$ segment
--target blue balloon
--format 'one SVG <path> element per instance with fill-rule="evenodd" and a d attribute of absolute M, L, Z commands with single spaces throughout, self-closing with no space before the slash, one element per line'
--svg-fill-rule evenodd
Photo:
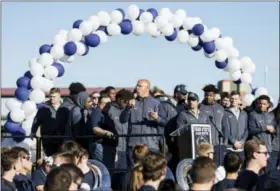
<path fill-rule="evenodd" d="M 16 89 L 15 92 L 15 96 L 18 100 L 23 101 L 27 101 L 29 97 L 30 92 L 27 88 L 21 87 L 20 87 Z"/>
<path fill-rule="evenodd" d="M 84 21 L 82 20 L 76 20 L 73 24 L 73 28 L 78 28 L 79 29 L 80 24 Z"/>
<path fill-rule="evenodd" d="M 202 49 L 202 48 L 203 47 L 198 44 L 198 45 L 194 47 L 190 47 L 193 49 L 191 50 L 198 51 Z"/>
<path fill-rule="evenodd" d="M 216 49 L 215 44 L 213 41 L 209 41 L 211 42 L 206 42 L 203 44 L 203 48 L 204 50 L 207 54 L 211 54 L 215 52 Z"/>
<path fill-rule="evenodd" d="M 30 71 L 26 71 L 24 75 L 24 77 L 26 77 L 30 79 L 33 77 Z"/>
<path fill-rule="evenodd" d="M 58 77 L 64 76 L 63 75 L 65 72 L 64 66 L 61 64 L 56 62 L 55 61 L 52 65 L 57 68 L 58 72 Z"/>
<path fill-rule="evenodd" d="M 126 20 L 124 20 L 120 23 L 121 31 L 122 34 L 127 35 L 131 33 L 133 29 L 133 28 L 132 24 L 130 20 L 124 19 Z"/>
<path fill-rule="evenodd" d="M 142 9 L 139 9 L 139 15 L 136 19 L 136 20 L 140 20 L 140 17 L 143 12 L 146 12 Z"/>
<path fill-rule="evenodd" d="M 11 134 L 14 136 L 18 136 L 16 137 L 15 137 L 12 139 L 18 143 L 21 142 L 25 139 L 26 134 L 25 130 L 21 127 L 15 132 Z"/>
<path fill-rule="evenodd" d="M 251 93 L 251 94 L 255 96 L 256 90 L 257 92 L 257 88 L 254 88 Z"/>
<path fill-rule="evenodd" d="M 121 12 L 123 16 L 123 20 L 125 17 L 125 11 L 123 9 L 119 8 L 117 9 L 115 9 Z"/>
<path fill-rule="evenodd" d="M 198 24 L 194 25 L 194 27 L 192 29 L 193 34 L 197 36 L 199 36 L 203 34 L 204 30 L 204 26 L 201 24 Z"/>
<path fill-rule="evenodd" d="M 215 60 L 215 64 L 218 69 L 224 69 L 227 65 L 228 64 L 227 61 L 222 62 L 216 61 Z"/>
<path fill-rule="evenodd" d="M 11 133 L 11 134 L 17 131 L 21 128 L 20 123 L 16 123 L 12 121 L 9 119 L 9 121 L 8 119 L 4 125 L 4 129 L 6 131 L 4 132 Z"/>
<path fill-rule="evenodd" d="M 31 82 L 30 78 L 26 77 L 21 77 L 17 80 L 16 84 L 17 82 L 17 87 L 23 87 L 29 89 L 31 89 L 30 80 Z"/>
<path fill-rule="evenodd" d="M 192 34 L 194 32 L 191 30 L 187 30 L 189 34 Z"/>
<path fill-rule="evenodd" d="M 94 34 L 90 34 L 86 36 L 85 37 L 85 41 L 86 45 L 88 45 L 90 47 L 97 47 L 100 43 L 100 37 L 98 35 Z"/>
<path fill-rule="evenodd" d="M 204 42 L 199 38 L 199 46 L 203 47 Z"/>
<path fill-rule="evenodd" d="M 156 9 L 152 8 L 148 9 L 147 12 L 150 12 L 153 16 L 153 20 L 155 20 L 155 19 L 158 15 L 158 13 Z"/>
<path fill-rule="evenodd" d="M 39 103 L 41 104 L 36 104 L 37 109 L 43 108 L 45 105 L 44 103 Z"/>
<path fill-rule="evenodd" d="M 242 83 L 241 79 L 236 80 L 238 81 L 233 81 L 233 83 L 237 84 L 241 84 Z"/>
<path fill-rule="evenodd" d="M 73 42 L 67 42 L 64 46 L 64 51 L 65 55 L 70 56 L 74 55 L 76 53 L 77 49 L 77 47 L 75 43 Z"/>
<path fill-rule="evenodd" d="M 166 40 L 170 41 L 174 41 L 177 37 L 177 30 L 174 28 L 173 34 L 169 36 L 165 36 Z"/>
<path fill-rule="evenodd" d="M 40 55 L 41 54 L 46 53 L 50 53 L 50 51 L 52 47 L 51 45 L 45 44 L 41 46 L 39 50 Z"/>

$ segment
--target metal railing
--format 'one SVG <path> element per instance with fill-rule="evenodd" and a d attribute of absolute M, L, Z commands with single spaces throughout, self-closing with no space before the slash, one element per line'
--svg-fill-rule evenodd
<path fill-rule="evenodd" d="M 3 138 L 19 138 L 23 139 L 28 138 L 35 139 L 36 141 L 36 168 L 38 168 L 38 161 L 41 157 L 41 149 L 42 139 L 59 139 L 63 140 L 67 139 L 71 140 L 72 139 L 85 139 L 102 138 L 104 138 L 96 135 L 74 136 L 76 137 L 70 136 L 52 135 L 46 135 L 38 137 L 24 136 L 20 135 L 16 136 L 10 135 L 1 135 L 1 140 L 3 140 Z M 160 151 L 165 155 L 165 151 L 164 147 L 165 143 L 165 139 L 163 134 L 123 134 L 121 135 L 115 135 L 111 137 L 114 138 L 119 138 L 123 137 L 127 138 L 134 137 L 160 137 L 160 138 L 162 141 L 162 143 L 161 143 L 163 146 Z M 108 169 L 110 170 L 119 171 L 123 171 L 128 169 L 119 169 L 113 168 L 115 169 Z"/>

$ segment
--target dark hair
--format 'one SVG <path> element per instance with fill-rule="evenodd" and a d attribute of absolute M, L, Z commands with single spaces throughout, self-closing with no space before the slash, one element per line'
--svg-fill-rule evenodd
<path fill-rule="evenodd" d="M 236 91 L 232 91 L 230 95 L 231 96 L 237 95 L 240 96 L 240 93 Z"/>
<path fill-rule="evenodd" d="M 72 178 L 70 172 L 67 171 L 67 169 L 58 167 L 53 169 L 48 173 L 44 188 L 45 191 L 48 191 L 69 190 L 69 188 L 72 182 Z"/>
<path fill-rule="evenodd" d="M 107 95 L 111 90 L 115 90 L 116 89 L 112 86 L 107 86 L 104 90 L 104 91 Z"/>
<path fill-rule="evenodd" d="M 60 148 L 60 152 L 65 153 L 69 153 L 79 158 L 81 154 L 82 146 L 78 143 L 72 140 L 68 141 L 67 141 L 62 144 Z"/>
<path fill-rule="evenodd" d="M 227 173 L 234 173 L 238 172 L 239 169 L 242 163 L 241 159 L 239 155 L 239 154 L 232 152 L 228 152 L 230 153 L 227 153 L 224 159 L 224 167 Z"/>
<path fill-rule="evenodd" d="M 116 95 L 116 99 L 127 100 L 133 99 L 133 93 L 131 91 L 124 89 L 122 89 L 118 91 Z"/>
<path fill-rule="evenodd" d="M 256 139 L 252 139 L 254 140 L 250 140 L 246 142 L 244 146 L 244 150 L 245 156 L 248 161 L 254 158 L 254 152 L 258 152 L 260 147 L 260 145 L 266 146 L 264 142 L 260 140 Z"/>
<path fill-rule="evenodd" d="M 17 152 L 19 156 L 20 157 L 24 157 L 26 155 L 30 155 L 30 154 L 27 149 L 26 149 L 22 147 L 12 147 L 11 150 Z"/>
<path fill-rule="evenodd" d="M 64 158 L 62 159 L 66 162 L 63 164 L 73 163 L 74 165 L 75 161 L 75 157 L 72 153 L 66 152 L 62 152 L 64 153 L 58 153 L 54 154 L 53 158 L 55 159 L 55 158 L 59 157 Z"/>
<path fill-rule="evenodd" d="M 80 168 L 78 168 L 75 164 L 71 164 L 71 163 L 69 164 L 63 164 L 58 168 L 60 168 L 64 169 L 70 173 L 72 180 L 72 182 L 76 182 L 80 179 L 83 179 L 84 177 L 84 175 Z"/>
<path fill-rule="evenodd" d="M 215 94 L 219 92 L 219 91 L 214 85 L 210 84 L 208 85 L 206 85 L 202 90 L 205 92 L 214 92 Z"/>
<path fill-rule="evenodd" d="M 101 95 L 100 93 L 100 96 L 98 100 L 99 104 L 101 101 L 101 100 L 106 98 L 111 99 L 111 98 L 106 95 Z"/>
<path fill-rule="evenodd" d="M 229 92 L 222 92 L 220 96 L 221 96 L 221 99 L 228 98 L 230 98 L 230 96 Z"/>
<path fill-rule="evenodd" d="M 71 83 L 69 87 L 70 95 L 76 95 L 81 92 L 84 91 L 86 91 L 86 89 L 84 85 L 82 83 L 78 82 L 75 82 Z"/>
<path fill-rule="evenodd" d="M 132 157 L 134 161 L 134 163 L 137 163 L 142 162 L 142 161 L 147 154 L 149 153 L 149 149 L 147 145 L 143 144 L 138 144 L 134 145 L 132 153 Z"/>
<path fill-rule="evenodd" d="M 161 190 L 164 191 L 174 191 L 181 190 L 178 186 L 173 180 L 169 179 L 164 179 L 166 180 L 162 180 L 159 185 L 158 190 L 161 191 Z"/>
<path fill-rule="evenodd" d="M 215 176 L 216 166 L 215 162 L 211 159 L 208 157 L 197 157 L 193 162 L 190 172 L 190 176 L 193 183 L 201 184 L 210 182 Z"/>
<path fill-rule="evenodd" d="M 50 94 L 59 93 L 60 95 L 60 89 L 58 88 L 51 88 L 50 91 L 49 95 Z"/>
<path fill-rule="evenodd" d="M 99 92 L 100 96 L 101 97 L 105 97 L 106 96 L 107 98 L 107 92 L 106 94 L 105 90 L 103 90 Z"/>
<path fill-rule="evenodd" d="M 1 168 L 4 172 L 6 171 L 10 171 L 13 167 L 13 166 L 19 158 L 19 156 L 18 152 L 14 150 L 6 149 L 1 148 Z"/>
<path fill-rule="evenodd" d="M 270 97 L 266 95 L 262 95 L 257 98 L 258 101 L 262 100 L 266 100 L 269 104 L 270 102 Z"/>

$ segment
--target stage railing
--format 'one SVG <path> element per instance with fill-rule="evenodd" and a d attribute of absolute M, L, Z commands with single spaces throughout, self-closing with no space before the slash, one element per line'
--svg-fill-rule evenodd
<path fill-rule="evenodd" d="M 36 168 L 38 168 L 38 160 L 40 159 L 41 155 L 41 147 L 42 139 L 63 139 L 63 140 L 67 139 L 71 140 L 72 139 L 83 139 L 100 138 L 100 136 L 93 135 L 77 136 L 74 137 L 72 136 L 51 135 L 46 135 L 38 137 L 36 135 L 35 137 L 18 135 L 19 136 L 5 135 L 1 135 L 1 139 L 3 140 L 3 138 L 21 138 L 19 139 L 31 138 L 36 140 Z M 123 134 L 121 135 L 115 135 L 111 137 L 114 138 L 119 138 L 124 137 L 128 138 L 131 137 L 161 137 L 159 138 L 163 141 L 160 143 L 164 146 L 161 148 L 161 152 L 165 155 L 165 151 L 164 147 L 165 143 L 165 139 L 163 134 Z M 110 169 L 108 170 L 119 171 L 123 171 L 128 169 L 119 169 L 113 168 L 115 169 Z"/>

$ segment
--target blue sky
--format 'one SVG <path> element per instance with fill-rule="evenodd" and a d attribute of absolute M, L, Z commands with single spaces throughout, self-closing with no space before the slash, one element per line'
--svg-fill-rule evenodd
<path fill-rule="evenodd" d="M 110 37 L 107 43 L 92 49 L 86 57 L 75 57 L 75 61 L 67 66 L 65 75 L 57 81 L 56 86 L 61 87 L 66 87 L 73 81 L 79 81 L 90 87 L 103 87 L 109 85 L 120 87 L 130 87 L 135 85 L 138 78 L 149 78 L 153 85 L 157 85 L 171 94 L 176 84 L 183 83 L 187 85 L 189 90 L 202 94 L 201 88 L 208 83 L 215 83 L 222 79 L 228 78 L 228 73 L 219 70 L 215 67 L 214 60 L 204 57 L 203 52 L 193 52 L 188 45 L 182 45 L 176 42 L 167 42 L 163 36 L 155 39 L 145 35 L 139 37 L 132 35 L 126 36 Z M 239 51 L 241 56 L 250 56 L 256 65 L 256 71 L 253 77 L 253 86 L 257 87 L 264 86 L 264 68 L 266 63 L 269 67 L 268 84 L 269 93 L 274 99 L 278 99 L 279 93 L 279 6 L 277 2 L 258 3 L 244 2 L 214 2 L 184 2 L 140 3 L 133 3 L 144 9 L 153 8 L 159 9 L 165 7 L 175 10 L 181 8 L 187 11 L 188 15 L 200 17 L 206 26 L 219 28 L 224 36 L 233 37 L 234 45 Z M 131 3 L 102 2 L 98 3 L 92 2 L 64 2 L 16 3 L 2 2 L 2 87 L 15 87 L 17 78 L 21 76 L 28 68 L 28 62 L 30 58 L 37 56 L 40 45 L 51 42 L 54 35 L 61 29 L 71 30 L 73 22 L 78 19 L 85 19 L 101 10 L 111 11 L 117 8 L 126 9 Z"/>

